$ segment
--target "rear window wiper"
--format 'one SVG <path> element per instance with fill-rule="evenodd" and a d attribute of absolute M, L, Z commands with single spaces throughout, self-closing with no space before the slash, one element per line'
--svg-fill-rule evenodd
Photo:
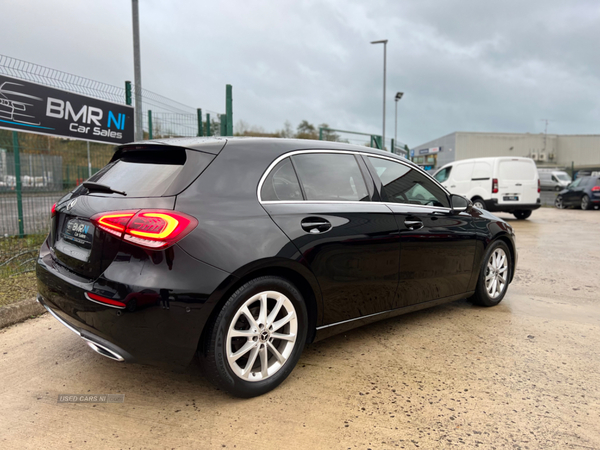
<path fill-rule="evenodd" d="M 112 193 L 121 194 L 119 195 L 127 196 L 126 192 L 113 189 L 110 187 L 106 185 L 94 182 L 89 181 L 85 181 L 84 183 L 83 181 L 83 186 L 89 190 L 87 191 L 90 191 Z"/>

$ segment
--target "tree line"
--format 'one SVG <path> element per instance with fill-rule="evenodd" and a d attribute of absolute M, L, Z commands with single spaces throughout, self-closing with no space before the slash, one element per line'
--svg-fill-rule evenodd
<path fill-rule="evenodd" d="M 308 139 L 319 140 L 319 129 L 323 127 L 322 134 L 322 140 L 341 142 L 348 142 L 340 137 L 335 131 L 330 130 L 328 123 L 322 123 L 317 127 L 306 120 L 301 121 L 295 130 L 289 121 L 285 122 L 283 128 L 274 132 L 267 132 L 262 127 L 254 126 L 249 126 L 245 121 L 241 120 L 236 123 L 234 130 L 234 136 L 259 137 L 294 138 L 301 139 Z"/>

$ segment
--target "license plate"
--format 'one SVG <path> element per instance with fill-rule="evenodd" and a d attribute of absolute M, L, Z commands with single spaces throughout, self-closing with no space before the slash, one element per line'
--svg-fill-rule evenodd
<path fill-rule="evenodd" d="M 70 219 L 66 224 L 63 231 L 62 236 L 65 241 L 86 249 L 91 249 L 93 237 L 94 227 L 88 222 L 77 219 Z"/>
<path fill-rule="evenodd" d="M 504 196 L 503 199 L 505 201 L 518 201 L 519 199 L 519 197 L 517 196 Z"/>

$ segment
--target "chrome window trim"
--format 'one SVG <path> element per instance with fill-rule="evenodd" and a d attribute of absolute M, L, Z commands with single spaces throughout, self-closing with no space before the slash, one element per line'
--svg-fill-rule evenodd
<path fill-rule="evenodd" d="M 395 158 L 365 152 L 346 150 L 318 149 L 308 149 L 306 150 L 297 150 L 286 153 L 276 158 L 268 167 L 261 177 L 257 189 L 257 196 L 259 203 L 263 205 L 276 204 L 308 204 L 312 203 L 321 204 L 366 204 L 401 205 L 438 210 L 451 210 L 451 208 L 426 205 L 420 205 L 391 202 L 369 201 L 367 202 L 363 201 L 315 200 L 270 200 L 262 201 L 261 194 L 262 187 L 266 179 L 275 166 L 284 159 L 299 154 L 315 153 L 348 154 L 386 159 L 404 165 L 410 169 L 418 169 L 418 171 L 428 177 L 449 197 L 451 194 L 436 180 L 426 172 L 419 168 Z"/>

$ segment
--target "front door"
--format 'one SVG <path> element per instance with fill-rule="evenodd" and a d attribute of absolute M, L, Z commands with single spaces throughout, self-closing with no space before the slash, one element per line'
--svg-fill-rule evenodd
<path fill-rule="evenodd" d="M 477 235 L 471 215 L 467 213 L 452 213 L 447 195 L 434 181 L 419 171 L 401 163 L 379 157 L 369 156 L 365 158 L 373 171 L 381 181 L 382 196 L 387 205 L 394 213 L 400 232 L 401 251 L 399 269 L 399 284 L 397 298 L 397 307 L 401 307 L 461 294 L 467 292 L 473 269 Z"/>

